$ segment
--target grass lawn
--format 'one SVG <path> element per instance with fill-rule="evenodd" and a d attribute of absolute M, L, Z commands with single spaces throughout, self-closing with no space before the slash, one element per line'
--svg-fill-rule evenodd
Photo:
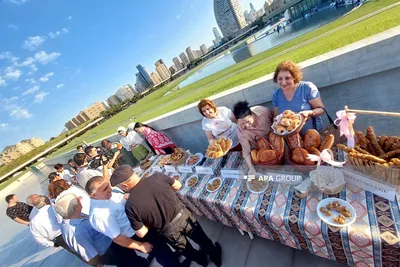
<path fill-rule="evenodd" d="M 256 55 L 246 60 L 180 89 L 165 96 L 163 95 L 189 76 L 186 75 L 153 93 L 82 136 L 73 140 L 65 149 L 59 150 L 56 154 L 61 154 L 72 149 L 83 140 L 87 142 L 92 142 L 108 135 L 115 133 L 117 126 L 129 124 L 128 117 L 137 116 L 135 120 L 143 122 L 212 95 L 216 94 L 273 72 L 277 64 L 283 60 L 287 59 L 297 62 L 301 62 L 365 38 L 394 27 L 400 24 L 400 5 L 367 19 L 330 34 L 294 50 L 268 60 L 267 59 L 294 46 L 312 39 L 380 9 L 399 1 L 396 0 L 379 0 L 372 1 L 343 17 L 320 28 Z"/>
<path fill-rule="evenodd" d="M 23 175 L 27 173 L 29 170 L 30 169 L 25 169 L 27 170 L 22 171 L 22 173 L 16 176 L 11 178 L 6 181 L 1 183 L 0 186 L 0 191 L 5 188 L 12 183 L 18 179 Z"/>

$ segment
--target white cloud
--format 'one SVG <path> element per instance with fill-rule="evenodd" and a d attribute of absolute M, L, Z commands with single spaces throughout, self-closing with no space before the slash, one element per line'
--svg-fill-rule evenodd
<path fill-rule="evenodd" d="M 8 24 L 7 27 L 14 30 L 18 30 L 19 28 L 17 25 L 13 24 Z"/>
<path fill-rule="evenodd" d="M 0 60 L 7 59 L 5 60 L 10 60 L 12 62 L 16 62 L 19 58 L 12 55 L 12 53 L 8 51 L 4 52 L 1 52 L 0 55 Z"/>
<path fill-rule="evenodd" d="M 53 53 L 48 54 L 44 51 L 40 51 L 35 54 L 34 58 L 42 64 L 47 64 L 53 61 L 58 58 L 61 54 L 62 53 L 55 52 L 51 52 Z"/>
<path fill-rule="evenodd" d="M 30 67 L 31 70 L 28 72 L 28 75 L 32 75 L 39 70 L 38 69 L 36 66 L 36 64 L 32 64 Z"/>
<path fill-rule="evenodd" d="M 39 103 L 43 101 L 45 97 L 50 93 L 46 92 L 43 92 L 43 91 L 41 92 L 35 96 L 34 104 L 35 103 Z"/>
<path fill-rule="evenodd" d="M 39 79 L 39 81 L 44 82 L 46 82 L 50 79 L 48 78 L 54 75 L 54 72 L 51 72 L 44 75 L 44 76 Z"/>
<path fill-rule="evenodd" d="M 2 87 L 7 86 L 5 79 L 2 78 L 4 77 L 0 77 L 0 87 Z"/>
<path fill-rule="evenodd" d="M 55 33 L 51 32 L 48 34 L 51 39 L 52 39 L 62 36 L 60 35 L 64 35 L 68 33 L 70 31 L 66 28 L 61 29 L 63 30 L 57 31 Z"/>
<path fill-rule="evenodd" d="M 35 84 L 36 82 L 34 78 L 28 78 L 30 79 L 25 79 L 25 82 L 32 84 Z"/>
<path fill-rule="evenodd" d="M 179 13 L 176 17 L 176 19 L 179 19 L 181 16 Z"/>
<path fill-rule="evenodd" d="M 70 16 L 66 19 L 71 20 L 72 18 L 72 16 Z"/>
<path fill-rule="evenodd" d="M 30 94 L 32 94 L 39 90 L 40 88 L 40 86 L 36 85 L 31 88 L 23 92 L 22 95 L 23 96 Z"/>
<path fill-rule="evenodd" d="M 3 131 L 5 131 L 9 129 L 9 124 L 7 123 L 0 123 L 0 132 Z"/>
<path fill-rule="evenodd" d="M 25 40 L 22 46 L 22 48 L 33 51 L 34 50 L 38 48 L 39 46 L 43 44 L 46 38 L 47 37 L 39 36 L 35 36 L 31 37 L 27 37 L 29 38 Z"/>
<path fill-rule="evenodd" d="M 24 61 L 20 64 L 16 64 L 17 66 L 21 66 L 25 67 L 30 66 L 35 62 L 35 59 L 31 57 L 29 57 L 24 60 L 26 61 Z"/>
<path fill-rule="evenodd" d="M 10 4 L 21 5 L 29 1 L 30 0 L 3 0 L 4 2 Z"/>
<path fill-rule="evenodd" d="M 18 106 L 17 106 L 13 109 L 12 109 L 9 115 L 17 119 L 24 119 L 32 117 L 32 114 L 26 109 L 22 108 Z"/>
<path fill-rule="evenodd" d="M 65 85 L 63 84 L 57 84 L 56 88 L 58 89 L 63 87 Z"/>
<path fill-rule="evenodd" d="M 22 72 L 14 67 L 15 66 L 10 66 L 6 68 L 4 72 L 4 78 L 7 80 L 18 80 L 19 78 L 22 74 Z"/>

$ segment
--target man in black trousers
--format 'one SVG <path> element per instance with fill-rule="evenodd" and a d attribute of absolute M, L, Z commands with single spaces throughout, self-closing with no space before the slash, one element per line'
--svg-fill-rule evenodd
<path fill-rule="evenodd" d="M 193 215 L 180 201 L 177 197 L 176 193 L 182 186 L 180 182 L 161 173 L 156 173 L 144 179 L 140 179 L 130 166 L 123 165 L 115 169 L 110 181 L 112 186 L 117 186 L 125 192 L 130 193 L 125 208 L 128 218 L 137 235 L 142 238 L 156 234 L 161 234 L 171 246 L 187 258 L 194 261 L 203 266 L 208 266 L 208 257 L 218 267 L 222 265 L 221 255 L 222 253 L 220 245 L 211 241 Z M 200 250 L 194 249 L 188 241 L 188 237 L 200 246 Z"/>

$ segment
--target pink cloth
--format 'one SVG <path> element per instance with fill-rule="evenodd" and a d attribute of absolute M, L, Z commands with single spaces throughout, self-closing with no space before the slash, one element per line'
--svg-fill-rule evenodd
<path fill-rule="evenodd" d="M 165 135 L 150 128 L 146 127 L 144 131 L 144 134 L 146 139 L 151 145 L 154 149 L 154 150 L 159 152 L 161 154 L 166 154 L 164 150 L 163 149 L 168 147 L 175 148 L 175 146 L 168 136 Z"/>
<path fill-rule="evenodd" d="M 254 126 L 244 129 L 238 123 L 238 134 L 239 140 L 243 150 L 243 156 L 250 155 L 252 148 L 256 147 L 255 137 L 257 136 L 264 137 L 268 139 L 269 134 L 272 130 L 271 126 L 273 122 L 273 115 L 271 111 L 267 108 L 262 106 L 255 106 L 251 108 L 251 109 L 255 119 Z"/>

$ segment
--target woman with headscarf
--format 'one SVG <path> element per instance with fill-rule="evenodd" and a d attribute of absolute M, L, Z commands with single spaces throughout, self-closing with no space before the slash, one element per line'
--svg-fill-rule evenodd
<path fill-rule="evenodd" d="M 133 155 L 139 162 L 143 160 L 149 155 L 149 151 L 147 150 L 145 146 L 146 142 L 137 133 L 133 131 L 127 131 L 127 128 L 120 126 L 117 131 L 120 136 L 121 134 L 121 137 L 120 142 L 125 149 L 132 152 Z"/>

